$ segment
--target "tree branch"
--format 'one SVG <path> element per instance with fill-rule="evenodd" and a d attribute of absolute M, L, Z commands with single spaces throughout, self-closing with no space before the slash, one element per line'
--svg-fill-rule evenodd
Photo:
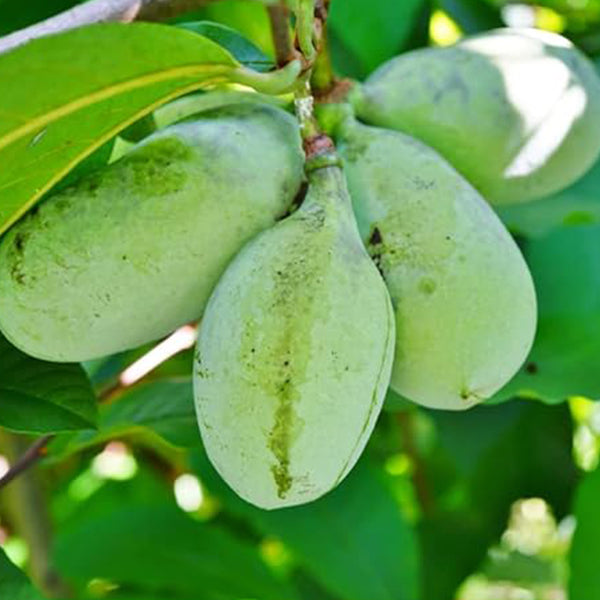
<path fill-rule="evenodd" d="M 51 536 L 51 522 L 45 486 L 38 472 L 27 471 L 2 495 L 3 507 L 16 534 L 24 539 L 29 549 L 29 566 L 33 580 L 44 591 L 45 596 L 65 598 L 71 596 L 71 592 L 53 568 L 50 558 Z M 9 460 L 19 461 L 27 455 L 42 447 L 42 439 L 29 449 L 25 449 L 26 442 L 21 436 L 7 432 L 0 431 L 0 448 Z"/>
<path fill-rule="evenodd" d="M 40 459 L 45 453 L 46 447 L 55 436 L 52 434 L 48 434 L 38 439 L 18 458 L 7 472 L 0 479 L 0 490 L 22 473 L 28 469 Z"/>
<path fill-rule="evenodd" d="M 194 331 L 198 323 L 192 323 L 181 328 L 156 346 L 139 360 L 143 360 L 169 341 L 175 341 L 175 337 L 184 331 L 186 335 L 186 341 L 180 339 L 173 348 L 173 352 L 167 352 L 160 356 L 160 361 L 151 364 L 149 369 L 139 374 L 137 378 L 128 381 L 124 377 L 132 366 L 135 367 L 140 361 L 135 362 L 124 370 L 115 382 L 101 390 L 98 394 L 98 402 L 102 403 L 108 401 L 117 393 L 144 379 L 153 371 L 173 356 L 191 346 L 195 340 Z M 46 449 L 49 443 L 55 438 L 55 434 L 49 434 L 39 438 L 17 458 L 10 468 L 0 479 L 0 490 L 21 474 L 27 471 L 46 455 Z M 189 337 L 191 328 L 192 338 Z"/>
<path fill-rule="evenodd" d="M 290 12 L 285 3 L 280 1 L 278 4 L 274 4 L 267 7 L 269 16 L 273 41 L 275 49 L 277 66 L 281 67 L 284 66 L 295 58 L 295 54 L 290 33 Z"/>
<path fill-rule="evenodd" d="M 160 21 L 200 7 L 212 0 L 88 0 L 88 1 L 46 20 L 0 38 L 0 54 L 9 51 L 34 39 L 62 32 L 94 23 L 111 22 L 130 22 L 135 20 L 148 21 Z"/>

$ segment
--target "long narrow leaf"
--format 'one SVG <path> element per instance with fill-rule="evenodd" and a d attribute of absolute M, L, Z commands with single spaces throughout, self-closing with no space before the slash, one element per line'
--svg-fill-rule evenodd
<path fill-rule="evenodd" d="M 240 65 L 227 51 L 205 37 L 180 29 L 158 24 L 100 24 L 37 40 L 0 57 L 0 234 L 22 215 L 55 183 L 84 158 L 122 129 L 163 102 L 213 81 L 222 80 Z"/>

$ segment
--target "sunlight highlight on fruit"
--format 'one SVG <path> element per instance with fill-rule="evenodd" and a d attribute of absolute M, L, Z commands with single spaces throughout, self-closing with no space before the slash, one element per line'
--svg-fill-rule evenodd
<path fill-rule="evenodd" d="M 351 99 L 359 118 L 370 124 L 398 130 L 419 139 L 439 152 L 493 204 L 511 204 L 529 201 L 561 190 L 582 176 L 594 163 L 600 153 L 600 80 L 592 62 L 567 39 L 556 34 L 541 30 L 504 28 L 469 37 L 450 47 L 420 49 L 400 55 L 381 66 L 362 85 L 357 84 L 351 92 Z"/>

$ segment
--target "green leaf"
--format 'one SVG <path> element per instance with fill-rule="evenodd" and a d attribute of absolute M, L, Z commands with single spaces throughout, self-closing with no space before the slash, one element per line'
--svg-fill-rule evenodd
<path fill-rule="evenodd" d="M 47 193 L 54 193 L 71 185 L 84 176 L 107 165 L 110 161 L 115 144 L 116 138 L 112 138 L 89 155 L 54 186 Z"/>
<path fill-rule="evenodd" d="M 191 377 L 160 380 L 135 386 L 109 404 L 101 407 L 97 431 L 84 431 L 73 436 L 66 445 L 60 444 L 60 455 L 67 455 L 101 443 L 109 439 L 138 433 L 146 429 L 150 429 L 169 443 L 175 446 L 191 447 L 201 443 L 195 413 Z"/>
<path fill-rule="evenodd" d="M 491 29 L 505 26 L 498 8 L 480 0 L 439 0 L 439 7 L 446 12 L 458 24 L 465 34 L 470 35 Z"/>
<path fill-rule="evenodd" d="M 600 260 L 600 225 L 587 225 L 576 227 L 562 227 L 543 237 L 526 242 L 524 246 L 524 254 L 532 272 L 538 297 L 539 321 L 534 346 L 527 361 L 517 375 L 492 401 L 500 401 L 517 395 L 537 398 L 552 403 L 560 402 L 571 395 L 579 395 L 595 398 L 600 396 L 600 371 L 597 366 L 600 353 Z"/>
<path fill-rule="evenodd" d="M 278 511 L 264 511 L 247 504 L 231 491 L 209 463 L 205 454 L 198 452 L 193 455 L 192 464 L 209 490 L 221 500 L 227 509 L 239 517 L 248 520 L 262 533 L 276 536 L 295 553 L 297 559 L 324 588 L 346 600 L 416 600 L 418 596 L 419 567 L 417 546 L 413 530 L 402 513 L 384 473 L 368 465 L 364 458 L 341 485 L 321 499 L 306 505 Z"/>
<path fill-rule="evenodd" d="M 499 215 L 508 227 L 518 235 L 529 237 L 541 237 L 562 226 L 573 226 L 600 223 L 600 195 L 598 191 L 600 187 L 600 159 L 583 177 L 566 189 L 553 195 L 535 201 L 513 206 L 497 207 Z"/>
<path fill-rule="evenodd" d="M 184 22 L 192 20 L 217 22 L 226 26 L 239 33 L 249 40 L 268 56 L 273 57 L 274 53 L 273 41 L 269 18 L 265 6 L 262 2 L 249 2 L 245 0 L 219 0 L 219 2 L 209 2 L 204 8 L 182 15 L 174 20 L 178 22 Z"/>
<path fill-rule="evenodd" d="M 358 78 L 364 78 L 380 64 L 400 53 L 407 46 L 421 15 L 429 9 L 426 0 L 371 0 L 366 11 L 364 0 L 332 1 L 328 23 L 331 38 L 334 65 L 341 74 Z"/>
<path fill-rule="evenodd" d="M 18 350 L 0 335 L 0 426 L 17 432 L 38 433 L 60 432 L 94 427 L 97 419 L 97 408 L 96 399 L 87 376 L 80 365 L 46 362 L 32 358 Z"/>
<path fill-rule="evenodd" d="M 235 30 L 225 25 L 208 21 L 197 21 L 180 23 L 177 26 L 201 35 L 213 41 L 228 50 L 241 64 L 261 72 L 266 72 L 273 68 L 276 64 L 267 55 L 252 42 Z"/>
<path fill-rule="evenodd" d="M 2 549 L 0 547 L 0 598 L 8 600 L 43 600 L 41 594 L 34 588 L 25 575 L 15 566 L 10 561 Z"/>
<path fill-rule="evenodd" d="M 0 56 L 0 80 L 2 87 L 0 98 L 0 165 L 0 234 L 21 216 L 50 188 L 78 163 L 125 127 L 163 103 L 179 95 L 197 89 L 209 81 L 222 80 L 238 66 L 235 60 L 217 44 L 198 35 L 172 27 L 153 24 L 112 24 L 95 25 L 36 40 Z"/>
<path fill-rule="evenodd" d="M 172 506 L 166 504 L 154 506 L 139 504 L 115 505 L 110 512 L 77 519 L 74 524 L 64 526 L 57 536 L 54 559 L 59 572 L 83 588 L 92 578 L 105 578 L 135 592 L 145 592 L 144 597 L 162 594 L 167 598 L 196 597 L 205 600 L 239 600 L 243 598 L 259 598 L 263 600 L 295 600 L 295 594 L 286 584 L 275 577 L 261 560 L 256 549 L 215 526 L 194 521 Z"/>
<path fill-rule="evenodd" d="M 600 600 L 600 570 L 598 566 L 598 558 L 600 551 L 600 470 L 598 468 L 593 472 L 588 474 L 582 482 L 577 492 L 574 509 L 574 513 L 577 525 L 573 539 L 569 558 L 570 568 L 569 595 L 570 600 Z"/>

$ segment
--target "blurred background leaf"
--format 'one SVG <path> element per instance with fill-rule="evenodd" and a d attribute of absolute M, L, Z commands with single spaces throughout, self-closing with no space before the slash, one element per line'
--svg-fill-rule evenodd
<path fill-rule="evenodd" d="M 41 595 L 31 584 L 25 575 L 15 566 L 14 566 L 0 547 L 0 597 L 7 600 L 43 600 Z"/>
<path fill-rule="evenodd" d="M 547 501 L 559 517 L 564 516 L 569 510 L 577 476 L 571 450 L 573 432 L 567 406 L 550 407 L 535 403 L 521 401 L 495 407 L 481 406 L 464 413 L 429 412 L 437 427 L 439 442 L 427 458 L 425 469 L 428 480 L 444 482 L 442 486 L 431 490 L 430 506 L 419 526 L 422 547 L 424 600 L 451 600 L 462 581 L 481 566 L 491 545 L 497 543 L 507 523 L 512 503 L 521 498 L 540 497 Z M 489 434 L 486 440 L 481 434 L 481 430 Z"/>
<path fill-rule="evenodd" d="M 534 278 L 538 300 L 539 323 L 534 346 L 528 359 L 515 378 L 496 396 L 496 400 L 507 399 L 515 395 L 530 396 L 549 402 L 560 402 L 571 396 L 579 395 L 594 398 L 600 396 L 600 371 L 597 366 L 600 353 L 600 239 L 600 225 L 563 226 L 542 237 L 525 241 L 523 245 L 523 251 Z"/>
<path fill-rule="evenodd" d="M 54 557 L 57 568 L 75 586 L 83 590 L 89 580 L 98 577 L 108 580 L 123 591 L 139 594 L 154 594 L 176 599 L 193 597 L 199 594 L 208 600 L 236 600 L 240 598 L 260 598 L 266 600 L 295 600 L 296 594 L 285 582 L 278 579 L 263 562 L 254 546 L 237 538 L 216 526 L 195 521 L 177 508 L 173 499 L 155 495 L 144 498 L 124 497 L 122 491 L 115 494 L 115 489 L 127 487 L 126 484 L 107 486 L 79 506 L 77 512 L 64 522 L 56 538 Z"/>
<path fill-rule="evenodd" d="M 598 566 L 598 558 L 600 551 L 600 468 L 587 475 L 578 491 L 574 509 L 577 526 L 575 532 L 569 560 L 570 568 L 569 596 L 570 600 L 597 600 L 600 596 L 600 570 Z"/>
<path fill-rule="evenodd" d="M 249 521 L 253 527 L 264 534 L 274 535 L 292 551 L 300 563 L 327 589 L 345 600 L 415 600 L 419 598 L 418 583 L 419 563 L 417 542 L 411 526 L 394 496 L 383 472 L 362 459 L 340 486 L 321 499 L 307 505 L 269 512 L 258 509 L 245 502 L 229 489 L 210 464 L 204 453 L 194 452 L 192 461 L 193 467 L 209 490 L 221 501 L 226 509 L 239 518 Z"/>
<path fill-rule="evenodd" d="M 89 428 L 95 426 L 97 418 L 97 408 L 95 395 L 87 377 L 80 365 L 51 363 L 35 359 L 19 351 L 0 334 L 0 426 L 16 432 L 45 433 Z"/>
<path fill-rule="evenodd" d="M 23 28 L 38 22 L 70 8 L 78 4 L 78 0 L 28 0 L 27 5 L 27 10 L 23 10 L 23 3 L 19 0 L 0 0 L 0 35 L 4 35 L 12 31 Z"/>
<path fill-rule="evenodd" d="M 178 23 L 178 26 L 185 29 L 199 34 L 219 44 L 227 50 L 242 64 L 248 67 L 261 72 L 265 72 L 275 67 L 274 61 L 270 58 L 252 42 L 232 28 L 219 23 L 208 21 L 195 21 L 189 22 Z"/>
<path fill-rule="evenodd" d="M 402 51 L 415 47 L 426 45 L 428 37 L 428 19 L 431 8 L 429 0 L 404 0 L 400 2 L 391 2 L 387 0 L 371 0 L 367 8 L 363 0 L 345 0 L 341 2 L 332 2 L 328 22 L 334 66 L 341 75 L 363 79 L 379 65 Z"/>

